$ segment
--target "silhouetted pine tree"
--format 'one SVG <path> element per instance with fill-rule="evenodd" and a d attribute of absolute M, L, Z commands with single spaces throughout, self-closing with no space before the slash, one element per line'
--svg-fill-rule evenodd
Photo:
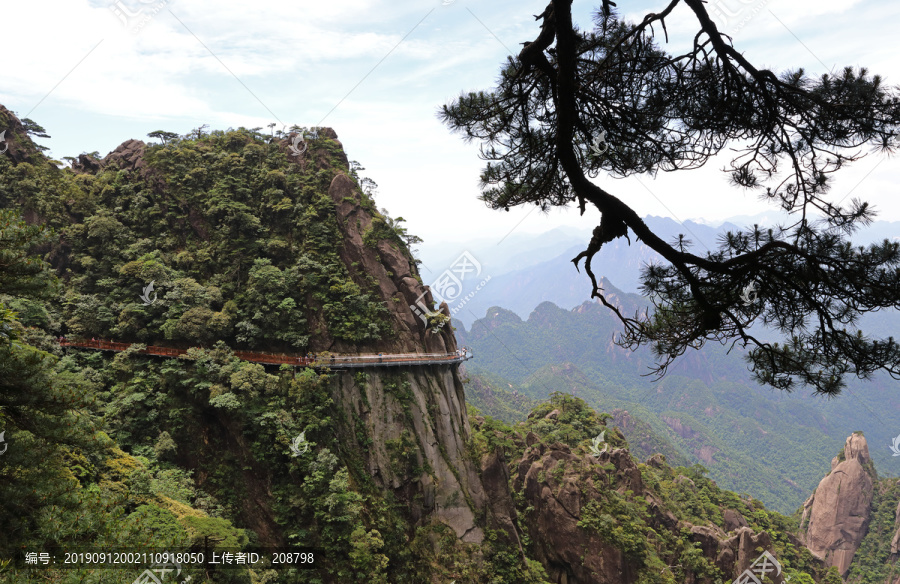
<path fill-rule="evenodd" d="M 802 69 L 777 74 L 749 63 L 712 21 L 702 0 L 672 0 L 662 12 L 649 14 L 637 25 L 620 21 L 608 1 L 596 15 L 593 32 L 579 31 L 572 22 L 571 0 L 553 0 L 537 19 L 542 21 L 540 34 L 503 67 L 497 89 L 469 93 L 442 107 L 439 116 L 452 130 L 482 141 L 481 157 L 489 162 L 481 175 L 482 199 L 496 209 L 534 203 L 544 210 L 577 202 L 583 215 L 589 203 L 602 214 L 587 248 L 573 260 L 577 268 L 582 258 L 593 283 L 592 295 L 616 313 L 626 329 L 617 342 L 631 349 L 649 343 L 658 357 L 656 372 L 661 377 L 676 357 L 711 340 L 751 347 L 747 357 L 758 381 L 789 390 L 799 381 L 824 394 L 839 394 L 847 373 L 865 379 L 881 369 L 900 380 L 900 346 L 892 339 L 872 339 L 856 329 L 859 315 L 900 305 L 900 244 L 888 241 L 855 250 L 848 239 L 856 229 L 870 222 L 875 212 L 866 203 L 854 199 L 845 206 L 827 196 L 834 171 L 859 158 L 862 147 L 889 152 L 894 148 L 900 111 L 897 93 L 863 68 L 811 79 Z M 766 190 L 763 196 L 791 214 L 792 224 L 727 234 L 716 251 L 695 254 L 683 237 L 671 244 L 659 238 L 607 181 L 591 182 L 602 171 L 616 177 L 698 168 L 728 147 L 738 152 L 727 170 L 734 186 Z M 630 232 L 664 258 L 667 264 L 646 267 L 642 275 L 643 291 L 652 299 L 656 311 L 628 317 L 604 298 L 591 267 L 592 257 L 607 243 Z M 654 33 L 662 31 L 668 39 L 665 21 L 676 9 L 692 11 L 699 25 L 692 51 L 672 56 L 655 44 Z M 755 337 L 752 323 L 776 328 L 788 337 L 782 344 Z M 695 192 L 679 196 L 721 196 Z"/>

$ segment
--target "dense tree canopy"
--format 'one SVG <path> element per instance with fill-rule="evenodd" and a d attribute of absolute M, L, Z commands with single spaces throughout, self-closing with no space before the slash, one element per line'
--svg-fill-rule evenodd
<path fill-rule="evenodd" d="M 602 216 L 585 251 L 572 260 L 577 268 L 582 258 L 593 285 L 592 295 L 615 312 L 626 330 L 617 342 L 632 348 L 650 343 L 659 359 L 656 371 L 661 376 L 676 357 L 711 340 L 750 347 L 748 358 L 757 380 L 780 389 L 792 389 L 798 381 L 826 394 L 839 394 L 848 373 L 865 379 L 881 369 L 900 380 L 900 348 L 893 338 L 875 340 L 857 329 L 860 315 L 900 306 L 900 245 L 889 241 L 854 250 L 849 237 L 872 220 L 875 211 L 866 203 L 855 199 L 843 206 L 828 195 L 835 171 L 861 157 L 863 148 L 891 152 L 895 146 L 900 109 L 899 93 L 863 68 L 812 78 L 801 69 L 777 73 L 755 67 L 733 46 L 732 39 L 717 28 L 702 0 L 671 0 L 661 12 L 647 14 L 638 25 L 621 21 L 608 0 L 596 15 L 594 31 L 579 31 L 572 21 L 571 0 L 553 0 L 536 19 L 542 21 L 540 34 L 503 67 L 498 87 L 490 92 L 469 92 L 441 109 L 440 117 L 452 130 L 482 141 L 481 155 L 488 163 L 482 174 L 483 200 L 496 209 L 531 203 L 545 209 L 577 202 L 583 215 L 589 202 Z M 738 152 L 726 169 L 734 186 L 764 190 L 763 196 L 789 213 L 791 224 L 727 234 L 716 250 L 701 256 L 692 252 L 686 239 L 668 243 L 652 232 L 623 198 L 595 178 L 602 171 L 614 177 L 699 168 L 728 147 Z M 627 235 L 629 230 L 668 263 L 645 267 L 641 284 L 656 310 L 628 317 L 602 295 L 590 262 L 604 244 Z M 668 41 L 665 20 L 677 10 L 691 11 L 699 24 L 691 51 L 671 56 L 655 42 L 660 30 Z M 788 336 L 784 343 L 771 343 L 750 330 L 753 323 L 776 329 Z M 612 146 L 602 152 L 597 146 L 599 137 Z"/>

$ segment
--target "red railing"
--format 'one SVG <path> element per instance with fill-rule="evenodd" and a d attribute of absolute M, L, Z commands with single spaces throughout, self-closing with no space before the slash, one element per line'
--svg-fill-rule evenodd
<path fill-rule="evenodd" d="M 465 349 L 456 353 L 442 354 L 428 354 L 412 353 L 404 354 L 344 356 L 340 355 L 322 356 L 310 358 L 303 356 L 294 356 L 251 351 L 232 351 L 235 356 L 242 360 L 267 364 L 284 364 L 299 366 L 348 368 L 363 367 L 367 365 L 375 366 L 382 364 L 453 362 L 462 361 L 470 358 Z M 100 350 L 123 351 L 131 347 L 132 343 L 126 343 L 102 340 L 77 340 L 61 339 L 60 346 Z M 149 345 L 139 353 L 170 357 L 176 357 L 186 354 L 188 350 Z"/>

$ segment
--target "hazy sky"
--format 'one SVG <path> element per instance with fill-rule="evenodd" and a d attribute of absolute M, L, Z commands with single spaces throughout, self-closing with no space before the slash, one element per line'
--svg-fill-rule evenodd
<path fill-rule="evenodd" d="M 430 242 L 497 236 L 498 240 L 511 231 L 540 232 L 560 225 L 595 226 L 599 214 L 556 211 L 545 217 L 531 207 L 493 212 L 477 200 L 480 161 L 475 143 L 467 145 L 438 122 L 436 109 L 463 91 L 492 88 L 505 57 L 536 37 L 539 28 L 532 15 L 542 12 L 547 0 L 334 0 L 328 1 L 240 0 L 4 0 L 4 63 L 0 73 L 0 103 L 44 126 L 53 139 L 40 140 L 56 158 L 97 150 L 104 155 L 128 138 L 145 139 L 148 132 L 160 129 L 184 134 L 204 123 L 215 129 L 264 126 L 268 124 L 334 127 L 350 159 L 359 161 L 380 187 L 375 201 L 395 216 L 404 216 L 410 231 Z M 891 86 L 900 83 L 896 22 L 900 21 L 900 3 L 883 0 L 710 0 L 709 5 L 728 17 L 724 29 L 733 33 L 736 47 L 758 66 L 776 69 L 803 67 L 813 75 L 861 64 L 884 76 Z M 601 175 L 597 180 L 641 213 L 709 221 L 767 210 L 754 193 L 728 187 L 719 162 L 697 171 L 619 180 Z M 898 160 L 872 154 L 844 171 L 832 190 L 835 202 L 851 193 L 875 203 L 881 219 L 900 220 L 900 203 L 892 194 L 900 180 Z M 695 31 L 692 14 L 682 5 L 667 23 L 673 51 L 683 48 Z M 622 13 L 635 20 L 666 5 L 664 0 L 617 0 Z M 595 2 L 574 1 L 575 23 L 588 29 Z"/>

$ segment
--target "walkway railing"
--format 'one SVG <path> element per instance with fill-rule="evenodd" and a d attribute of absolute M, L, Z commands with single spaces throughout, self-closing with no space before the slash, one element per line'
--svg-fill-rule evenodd
<path fill-rule="evenodd" d="M 457 363 L 473 358 L 470 350 L 462 351 L 456 353 L 422 354 L 418 353 L 404 354 L 370 355 L 344 356 L 335 356 L 331 358 L 321 358 L 313 361 L 312 366 L 334 368 L 338 369 L 351 368 L 410 365 L 415 364 L 436 364 Z"/>
<path fill-rule="evenodd" d="M 301 367 L 340 369 L 435 364 L 455 364 L 473 358 L 472 350 L 464 348 L 455 353 L 417 353 L 395 354 L 353 355 L 352 356 L 340 355 L 310 357 L 249 351 L 233 351 L 234 356 L 246 361 L 277 365 L 284 364 Z M 132 347 L 132 343 L 127 343 L 99 340 L 77 340 L 61 339 L 60 346 L 120 352 Z M 138 353 L 168 357 L 178 357 L 186 354 L 189 350 L 149 345 Z"/>

